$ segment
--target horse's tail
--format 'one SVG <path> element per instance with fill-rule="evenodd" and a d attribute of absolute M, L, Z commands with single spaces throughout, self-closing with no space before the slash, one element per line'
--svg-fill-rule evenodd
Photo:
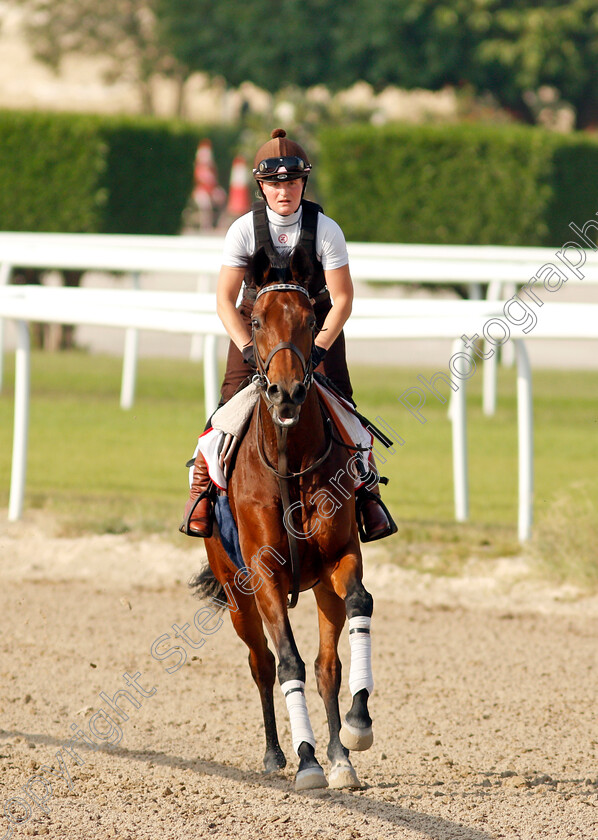
<path fill-rule="evenodd" d="M 200 572 L 191 577 L 188 584 L 193 593 L 193 596 L 199 599 L 210 599 L 214 604 L 214 598 L 221 602 L 226 603 L 226 593 L 223 587 L 215 576 L 210 566 L 206 565 Z"/>

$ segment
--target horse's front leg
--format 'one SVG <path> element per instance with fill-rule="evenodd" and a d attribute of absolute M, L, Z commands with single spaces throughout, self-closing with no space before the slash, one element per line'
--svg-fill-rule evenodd
<path fill-rule="evenodd" d="M 256 599 L 260 611 L 276 650 L 278 658 L 278 678 L 286 703 L 290 721 L 293 748 L 300 759 L 295 779 L 295 789 L 300 790 L 327 787 L 328 784 L 323 770 L 315 756 L 316 743 L 307 708 L 305 696 L 305 665 L 299 654 L 288 618 L 286 599 L 288 594 L 286 590 L 270 581 L 262 586 L 256 594 Z"/>
<path fill-rule="evenodd" d="M 342 600 L 332 591 L 325 588 L 321 583 L 314 587 L 318 611 L 320 645 L 315 667 L 318 690 L 325 707 L 329 730 L 329 742 L 327 753 L 331 766 L 329 777 L 329 785 L 334 788 L 359 788 L 360 784 L 356 773 L 349 759 L 349 752 L 340 741 L 339 734 L 341 726 L 338 698 L 341 682 L 341 663 L 338 654 L 338 641 L 345 622 L 345 606 Z"/>
<path fill-rule="evenodd" d="M 260 695 L 265 732 L 266 748 L 263 762 L 266 773 L 273 773 L 286 767 L 286 759 L 278 740 L 273 694 L 276 673 L 274 656 L 269 648 L 264 632 L 262 620 L 253 595 L 244 592 L 236 584 L 236 579 L 232 573 L 219 540 L 213 538 L 205 542 L 212 568 L 217 570 L 218 581 L 223 585 L 227 584 L 235 599 L 230 615 L 236 633 L 249 649 L 249 665 L 252 676 Z"/>
<path fill-rule="evenodd" d="M 330 577 L 330 581 L 337 595 L 344 600 L 346 614 L 349 621 L 349 636 L 351 655 L 349 686 L 353 700 L 351 708 L 345 717 L 340 733 L 340 741 L 349 750 L 368 750 L 373 742 L 372 722 L 368 709 L 368 701 L 374 686 L 371 659 L 371 618 L 373 611 L 373 599 L 362 584 L 362 562 L 359 554 L 349 553 L 341 560 Z"/>
<path fill-rule="evenodd" d="M 249 648 L 249 663 L 251 674 L 259 690 L 265 730 L 266 748 L 263 762 L 266 773 L 273 773 L 284 768 L 286 764 L 286 759 L 278 740 L 273 695 L 273 688 L 275 680 L 275 659 L 267 644 L 260 615 L 252 598 L 251 602 L 246 601 L 243 608 L 239 607 L 237 612 L 231 614 L 232 622 L 237 633 Z M 241 600 L 237 595 L 237 601 Z"/>

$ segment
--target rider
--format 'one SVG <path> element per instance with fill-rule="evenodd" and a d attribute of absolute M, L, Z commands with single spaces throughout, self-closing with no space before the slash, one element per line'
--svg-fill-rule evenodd
<path fill-rule="evenodd" d="M 252 377 L 254 364 L 250 320 L 256 292 L 246 274 L 249 259 L 262 245 L 273 260 L 277 255 L 288 256 L 299 243 L 306 248 L 312 259 L 314 271 L 309 287 L 319 330 L 312 357 L 315 369 L 328 377 L 347 399 L 351 401 L 352 389 L 346 361 L 343 326 L 351 313 L 353 290 L 344 235 L 337 223 L 323 214 L 320 206 L 303 198 L 311 165 L 303 148 L 287 137 L 284 129 L 274 129 L 270 140 L 260 147 L 255 157 L 253 173 L 263 199 L 256 203 L 251 211 L 234 222 L 226 233 L 223 262 L 217 285 L 217 312 L 230 338 L 226 370 L 221 391 L 221 405 L 228 401 Z M 211 536 L 211 500 L 205 495 L 189 513 L 198 497 L 209 487 L 209 476 L 203 456 L 198 452 L 194 464 L 190 493 L 181 530 L 195 536 Z M 369 539 L 378 539 L 393 533 L 396 528 L 378 502 L 379 490 L 370 486 L 370 496 L 363 501 L 362 510 L 364 529 Z M 242 286 L 244 295 L 238 309 L 236 302 Z"/>

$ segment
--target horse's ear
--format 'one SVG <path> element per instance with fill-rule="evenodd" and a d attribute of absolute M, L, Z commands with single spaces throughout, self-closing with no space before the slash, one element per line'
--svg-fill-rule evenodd
<path fill-rule="evenodd" d="M 299 282 L 306 288 L 307 284 L 313 273 L 313 266 L 310 258 L 307 252 L 303 246 L 300 245 L 295 248 L 291 257 L 290 266 L 292 275 L 294 280 Z"/>
<path fill-rule="evenodd" d="M 271 266 L 271 263 L 264 247 L 261 247 L 254 256 L 251 263 L 251 271 L 257 288 L 264 284 L 268 277 Z"/>

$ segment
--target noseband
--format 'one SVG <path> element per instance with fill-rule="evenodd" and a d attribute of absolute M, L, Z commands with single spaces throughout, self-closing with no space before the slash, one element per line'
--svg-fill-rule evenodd
<path fill-rule="evenodd" d="M 264 361 L 260 355 L 256 343 L 255 331 L 252 326 L 252 341 L 257 369 L 257 373 L 253 380 L 265 391 L 272 384 L 267 375 L 270 364 L 276 353 L 284 349 L 291 350 L 299 359 L 302 365 L 303 377 L 302 385 L 308 390 L 313 380 L 313 369 L 311 361 L 311 354 L 307 362 L 301 350 L 292 342 L 279 342 L 269 353 Z M 256 302 L 263 294 L 273 291 L 289 291 L 300 292 L 310 299 L 309 293 L 303 286 L 287 283 L 278 283 L 264 288 L 257 293 Z M 312 347 L 314 338 L 314 332 L 312 328 Z"/>

